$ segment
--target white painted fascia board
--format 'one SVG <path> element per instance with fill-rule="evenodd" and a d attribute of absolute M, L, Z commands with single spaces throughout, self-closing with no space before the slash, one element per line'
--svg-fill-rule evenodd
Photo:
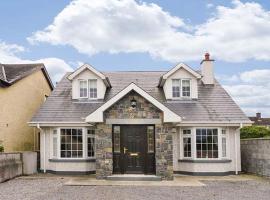
<path fill-rule="evenodd" d="M 187 65 L 183 63 L 180 63 L 178 64 L 172 69 L 165 74 L 161 77 L 160 85 L 158 86 L 163 86 L 165 82 L 168 78 L 169 77 L 177 71 L 182 68 L 189 72 L 191 74 L 198 79 L 202 78 L 202 75 L 193 70 L 192 68 Z"/>
<path fill-rule="evenodd" d="M 90 70 L 92 72 L 102 79 L 107 87 L 110 87 L 111 86 L 109 81 L 107 77 L 103 74 L 101 73 L 93 67 L 91 65 L 87 64 L 84 64 L 80 67 L 67 77 L 70 80 L 72 80 L 78 75 L 86 69 Z"/>
<path fill-rule="evenodd" d="M 86 126 L 93 126 L 93 125 L 88 123 L 82 122 L 74 122 L 70 121 L 72 122 L 27 122 L 30 127 L 36 127 L 38 125 L 42 127 L 48 127 L 63 126 L 81 126 L 79 127 L 83 126 L 81 127 Z"/>
<path fill-rule="evenodd" d="M 249 121 L 186 121 L 182 122 L 176 125 L 179 126 L 240 126 L 240 124 L 243 124 L 243 126 L 251 126 L 253 122 Z"/>
<path fill-rule="evenodd" d="M 136 92 L 155 106 L 162 111 L 163 111 L 164 119 L 163 118 L 164 123 L 177 123 L 181 122 L 181 117 L 170 110 L 165 106 L 150 95 L 142 89 L 132 82 L 130 85 L 129 85 L 117 94 L 104 104 L 95 111 L 86 117 L 85 121 L 88 123 L 99 123 L 104 122 L 103 116 L 103 112 L 106 110 L 118 101 L 132 90 Z"/>

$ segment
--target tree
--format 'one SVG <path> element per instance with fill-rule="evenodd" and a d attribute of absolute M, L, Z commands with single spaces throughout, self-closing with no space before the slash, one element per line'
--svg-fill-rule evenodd
<path fill-rule="evenodd" d="M 259 138 L 270 137 L 270 130 L 264 127 L 256 126 L 249 126 L 241 128 L 240 132 L 241 136 L 241 139 L 254 138 Z"/>

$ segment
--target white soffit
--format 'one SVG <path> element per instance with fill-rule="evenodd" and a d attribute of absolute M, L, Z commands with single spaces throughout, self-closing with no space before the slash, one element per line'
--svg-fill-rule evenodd
<path fill-rule="evenodd" d="M 122 98 L 131 91 L 135 91 L 136 92 L 155 106 L 163 112 L 164 119 L 164 123 L 177 123 L 181 122 L 181 117 L 173 112 L 165 106 L 150 95 L 134 83 L 131 83 L 125 88 L 100 107 L 92 113 L 86 117 L 85 122 L 89 123 L 93 123 L 104 122 L 103 113 L 106 110 L 121 99 Z"/>

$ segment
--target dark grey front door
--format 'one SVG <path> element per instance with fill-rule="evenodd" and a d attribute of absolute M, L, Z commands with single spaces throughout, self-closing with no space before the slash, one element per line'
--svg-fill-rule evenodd
<path fill-rule="evenodd" d="M 155 166 L 154 152 L 148 152 L 148 137 L 147 132 L 148 126 L 140 125 L 121 125 L 120 127 L 114 126 L 114 130 L 120 131 L 120 134 L 115 131 L 113 134 L 114 149 L 114 173 L 133 173 L 131 174 L 143 173 L 145 174 L 154 173 Z M 120 137 L 120 142 L 119 140 L 117 137 Z M 153 143 L 149 145 L 154 145 Z"/>

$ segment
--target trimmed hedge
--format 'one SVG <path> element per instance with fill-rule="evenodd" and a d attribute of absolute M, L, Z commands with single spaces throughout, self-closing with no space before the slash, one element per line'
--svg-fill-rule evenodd
<path fill-rule="evenodd" d="M 241 136 L 241 139 L 254 138 L 259 138 L 270 137 L 270 130 L 264 127 L 256 126 L 247 126 L 249 127 L 245 127 L 241 128 L 240 132 Z"/>
<path fill-rule="evenodd" d="M 4 146 L 0 145 L 0 152 L 4 152 Z"/>

